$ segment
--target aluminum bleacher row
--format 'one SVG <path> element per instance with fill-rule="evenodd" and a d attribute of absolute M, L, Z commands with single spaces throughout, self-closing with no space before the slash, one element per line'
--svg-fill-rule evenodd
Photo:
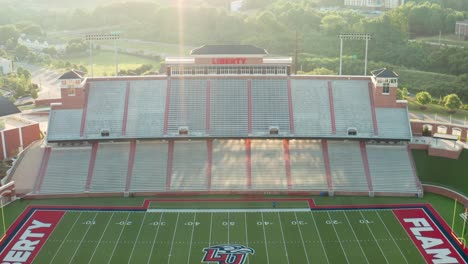
<path fill-rule="evenodd" d="M 299 191 L 303 190 L 327 193 L 370 193 L 416 195 L 421 191 L 406 145 L 377 145 L 356 141 L 347 142 L 324 140 L 252 139 L 176 140 L 116 142 L 118 143 L 95 143 L 91 146 L 69 147 L 48 147 L 48 155 L 44 156 L 43 168 L 38 175 L 33 194 L 97 193 L 146 192 L 220 191 L 224 192 L 247 191 Z"/>
<path fill-rule="evenodd" d="M 151 139 L 180 137 L 179 129 L 186 128 L 188 133 L 185 137 L 240 138 L 272 137 L 295 138 L 340 138 L 409 140 L 411 136 L 406 108 L 373 108 L 368 80 L 330 80 L 263 77 L 247 79 L 237 78 L 184 78 L 169 77 L 165 78 L 140 80 L 133 79 L 125 80 L 88 80 L 89 91 L 83 109 L 51 110 L 50 121 L 47 138 L 49 142 L 98 139 Z M 349 136 L 347 131 L 351 128 L 357 129 L 357 135 Z M 277 135 L 270 133 L 277 129 Z"/>

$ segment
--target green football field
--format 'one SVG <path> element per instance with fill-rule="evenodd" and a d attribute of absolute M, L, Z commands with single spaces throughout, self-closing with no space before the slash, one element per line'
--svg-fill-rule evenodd
<path fill-rule="evenodd" d="M 228 244 L 242 244 L 255 250 L 254 254 L 247 257 L 246 263 L 425 263 L 418 250 L 393 214 L 391 210 L 361 210 L 341 211 L 285 212 L 280 209 L 275 212 L 134 212 L 117 211 L 113 212 L 91 211 L 67 211 L 33 263 L 201 263 L 204 253 L 203 249 L 211 245 Z"/>

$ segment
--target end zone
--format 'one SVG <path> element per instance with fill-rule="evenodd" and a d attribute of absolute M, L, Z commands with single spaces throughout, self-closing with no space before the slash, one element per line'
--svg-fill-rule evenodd
<path fill-rule="evenodd" d="M 15 235 L 11 236 L 6 236 L 1 248 L 2 252 L 0 255 L 1 264 L 6 264 L 31 263 L 34 258 L 38 253 L 56 226 L 60 221 L 65 212 L 66 211 L 60 211 L 38 210 L 39 211 L 34 211 L 24 223 L 24 224 L 15 228 L 17 230 L 13 230 L 9 233 Z"/>

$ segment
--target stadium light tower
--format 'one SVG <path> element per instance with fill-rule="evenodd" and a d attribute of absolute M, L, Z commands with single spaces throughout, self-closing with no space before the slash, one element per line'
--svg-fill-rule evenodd
<path fill-rule="evenodd" d="M 114 49 L 115 63 L 116 69 L 115 76 L 119 75 L 118 74 L 118 65 L 117 52 L 117 48 L 116 41 L 121 38 L 120 37 L 120 32 L 118 31 L 114 31 L 109 34 L 86 34 L 85 38 L 90 44 L 90 56 L 91 74 L 92 78 L 94 76 L 93 65 L 93 43 L 94 41 L 105 40 L 114 40 Z"/>
<path fill-rule="evenodd" d="M 364 75 L 367 75 L 367 63 L 368 45 L 368 41 L 373 38 L 370 34 L 352 33 L 343 33 L 338 35 L 340 39 L 340 60 L 339 71 L 339 75 L 342 75 L 342 60 L 343 44 L 343 40 L 365 40 L 365 62 Z"/>

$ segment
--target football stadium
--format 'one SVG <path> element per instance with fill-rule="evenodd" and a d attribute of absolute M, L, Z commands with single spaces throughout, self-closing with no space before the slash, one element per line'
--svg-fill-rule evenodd
<path fill-rule="evenodd" d="M 468 201 L 464 195 L 446 188 L 421 184 L 412 149 L 427 149 L 436 156 L 460 155 L 461 150 L 452 151 L 442 144 L 432 147 L 412 138 L 423 128 L 410 122 L 406 100 L 397 100 L 398 74 L 386 68 L 372 70 L 370 76 L 325 75 L 293 75 L 291 57 L 273 57 L 264 49 L 249 45 L 206 45 L 192 50 L 189 57 L 165 58 L 164 74 L 143 76 L 84 77 L 84 73 L 74 70 L 61 75 L 61 100 L 51 104 L 47 133 L 43 140 L 34 143 L 20 154 L 13 170 L 2 182 L 2 211 L 3 234 L 0 246 L 1 263 L 215 263 L 219 264 L 268 263 L 468 263 L 467 232 Z M 436 133 L 435 137 L 442 142 L 453 140 L 452 136 Z"/>

